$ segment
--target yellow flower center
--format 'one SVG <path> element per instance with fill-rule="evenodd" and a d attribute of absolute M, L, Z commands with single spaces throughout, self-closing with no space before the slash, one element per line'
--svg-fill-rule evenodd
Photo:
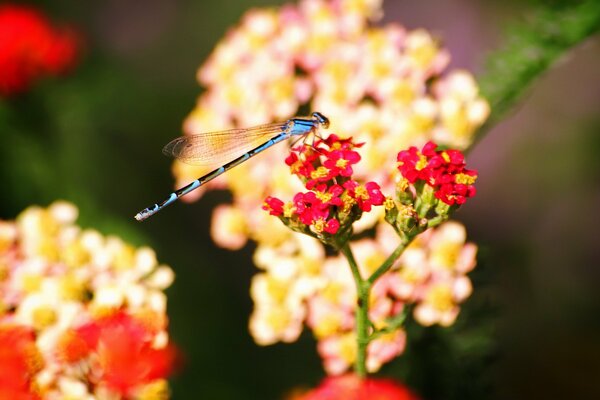
<path fill-rule="evenodd" d="M 402 192 L 404 192 L 408 189 L 409 185 L 409 181 L 406 178 L 402 177 L 397 184 L 397 189 Z"/>
<path fill-rule="evenodd" d="M 0 282 L 1 282 L 7 279 L 9 274 L 9 269 L 8 264 L 3 261 L 0 261 Z"/>
<path fill-rule="evenodd" d="M 441 154 L 441 155 L 444 160 L 445 161 L 449 163 L 451 160 L 451 159 L 447 152 L 445 151 L 444 150 Z"/>
<path fill-rule="evenodd" d="M 388 211 L 394 208 L 395 208 L 395 204 L 394 200 L 390 197 L 386 197 L 384 203 L 385 210 Z"/>
<path fill-rule="evenodd" d="M 433 252 L 431 256 L 432 260 L 437 265 L 443 266 L 445 269 L 452 270 L 458 259 L 462 245 L 458 243 L 452 242 L 445 242 L 447 243 L 440 244 L 437 249 Z"/>
<path fill-rule="evenodd" d="M 340 340 L 340 344 L 339 353 L 341 358 L 349 364 L 351 364 L 355 361 L 356 357 L 356 345 L 354 335 L 349 334 L 351 335 L 347 335 Z"/>
<path fill-rule="evenodd" d="M 460 173 L 462 174 L 457 174 L 455 177 L 455 182 L 458 184 L 472 185 L 476 180 L 478 176 L 471 176 L 466 174 Z"/>
<path fill-rule="evenodd" d="M 342 212 L 345 213 L 349 213 L 352 207 L 355 203 L 355 200 L 352 198 L 346 193 L 344 193 L 341 198 L 343 202 Z"/>
<path fill-rule="evenodd" d="M 315 170 L 311 172 L 311 178 L 314 179 L 322 178 L 328 175 L 329 174 L 329 170 L 325 167 L 324 166 L 320 166 Z"/>
<path fill-rule="evenodd" d="M 28 293 L 32 293 L 37 291 L 40 289 L 43 279 L 41 275 L 37 274 L 25 274 L 22 279 L 22 287 L 24 292 Z"/>
<path fill-rule="evenodd" d="M 285 203 L 283 207 L 283 213 L 284 217 L 289 218 L 291 218 L 296 210 L 292 202 L 287 202 L 289 203 Z"/>
<path fill-rule="evenodd" d="M 343 291 L 343 287 L 340 284 L 332 282 L 327 285 L 321 292 L 321 296 L 322 296 L 327 300 L 332 303 L 333 303 L 337 304 Z"/>
<path fill-rule="evenodd" d="M 170 396 L 170 393 L 167 381 L 163 379 L 158 379 L 142 387 L 140 391 L 137 393 L 135 398 L 141 400 L 168 400 Z"/>
<path fill-rule="evenodd" d="M 325 227 L 325 220 L 323 219 L 318 219 L 312 224 L 313 228 L 316 233 L 322 233 Z"/>
<path fill-rule="evenodd" d="M 339 331 L 341 327 L 341 323 L 340 318 L 335 315 L 327 315 L 318 322 L 314 328 L 314 333 L 317 338 L 322 338 L 333 335 Z"/>
<path fill-rule="evenodd" d="M 420 154 L 419 156 L 419 160 L 417 163 L 416 162 L 415 169 L 420 171 L 420 170 L 424 169 L 427 165 L 427 159 L 424 155 Z"/>
<path fill-rule="evenodd" d="M 267 291 L 271 298 L 278 303 L 283 303 L 287 295 L 289 288 L 288 284 L 280 280 L 278 280 L 268 275 L 267 278 Z"/>
<path fill-rule="evenodd" d="M 85 285 L 72 275 L 66 275 L 60 279 L 60 294 L 63 299 L 70 300 L 84 300 L 85 294 Z"/>
<path fill-rule="evenodd" d="M 360 185 L 356 187 L 355 192 L 355 196 L 364 200 L 369 198 L 368 193 L 365 187 L 361 185 Z"/>
<path fill-rule="evenodd" d="M 340 159 L 338 160 L 337 160 L 335 165 L 339 168 L 345 168 L 347 166 L 348 162 L 349 161 L 344 159 Z"/>
<path fill-rule="evenodd" d="M 277 332 L 281 332 L 285 330 L 285 328 L 289 325 L 290 321 L 290 314 L 287 309 L 277 307 L 270 310 L 266 318 L 267 323 L 273 330 Z"/>
<path fill-rule="evenodd" d="M 451 288 L 446 285 L 438 285 L 430 289 L 426 296 L 426 302 L 430 304 L 436 309 L 443 312 L 446 311 L 450 311 L 454 307 L 454 303 Z"/>
<path fill-rule="evenodd" d="M 56 312 L 51 308 L 47 306 L 43 306 L 34 310 L 32 314 L 33 324 L 36 329 L 43 329 L 55 323 L 57 319 Z"/>
<path fill-rule="evenodd" d="M 318 191 L 314 193 L 316 193 L 316 197 L 324 203 L 325 203 L 329 202 L 332 198 L 333 196 L 331 193 L 321 192 Z"/>

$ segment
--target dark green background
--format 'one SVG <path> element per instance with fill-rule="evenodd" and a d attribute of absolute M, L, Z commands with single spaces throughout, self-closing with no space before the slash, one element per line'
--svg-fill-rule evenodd
<path fill-rule="evenodd" d="M 173 380 L 173 399 L 277 399 L 296 386 L 314 386 L 323 375 L 313 338 L 307 333 L 296 343 L 261 348 L 248 335 L 247 322 L 252 306 L 247 288 L 255 270 L 251 262 L 252 245 L 237 253 L 218 249 L 209 238 L 210 214 L 215 205 L 228 199 L 228 194 L 212 192 L 193 205 L 177 204 L 140 225 L 131 218 L 140 209 L 165 196 L 173 186 L 169 160 L 161 155 L 162 144 L 181 133 L 181 122 L 193 108 L 200 89 L 194 75 L 215 44 L 248 8 L 282 3 L 273 1 L 226 0 L 222 1 L 114 0 L 99 2 L 47 1 L 34 3 L 48 12 L 55 21 L 68 21 L 80 29 L 86 41 L 81 63 L 70 76 L 39 82 L 29 93 L 0 102 L 0 218 L 9 219 L 31 204 L 46 205 L 58 198 L 74 202 L 80 209 L 80 224 L 118 235 L 137 244 L 149 244 L 156 250 L 160 261 L 173 266 L 178 278 L 168 291 L 170 325 L 173 339 L 186 353 L 185 369 Z M 536 84 L 516 112 L 490 132 L 469 155 L 471 166 L 480 171 L 479 194 L 456 217 L 468 226 L 470 239 L 480 244 L 479 265 L 471 275 L 476 289 L 453 328 L 422 328 L 410 322 L 407 353 L 384 368 L 380 374 L 404 380 L 427 399 L 473 399 L 598 398 L 600 309 L 599 215 L 600 193 L 599 85 L 600 45 L 597 37 L 574 50 Z M 426 27 L 443 37 L 453 56 L 452 67 L 482 71 L 484 56 L 504 41 L 506 27 L 537 6 L 536 2 L 469 1 L 387 1 L 385 22 L 397 21 L 409 28 Z"/>

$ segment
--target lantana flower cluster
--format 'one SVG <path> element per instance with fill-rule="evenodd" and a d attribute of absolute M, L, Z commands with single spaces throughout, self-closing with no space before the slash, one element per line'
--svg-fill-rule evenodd
<path fill-rule="evenodd" d="M 353 149 L 361 146 L 350 139 L 340 140 L 337 135 L 331 134 L 325 139 L 320 139 L 312 145 L 304 144 L 293 149 L 290 155 L 285 161 L 293 173 L 303 181 L 308 192 L 300 192 L 295 195 L 292 202 L 285 203 L 276 197 L 267 197 L 262 207 L 272 215 L 280 217 L 286 225 L 299 232 L 311 232 L 319 237 L 326 233 L 334 236 L 341 229 L 345 231 L 350 229 L 353 222 L 359 219 L 362 213 L 371 211 L 372 206 L 381 206 L 385 199 L 377 182 L 368 182 L 363 185 L 352 179 L 353 166 L 360 161 L 360 154 Z"/>
<path fill-rule="evenodd" d="M 61 74 L 69 70 L 76 61 L 78 50 L 78 37 L 71 28 L 55 28 L 41 12 L 29 6 L 6 4 L 1 4 L 0 9 L 0 96 L 7 96 L 19 93 L 28 89 L 33 82 L 44 76 Z"/>
<path fill-rule="evenodd" d="M 47 208 L 31 207 L 22 212 L 15 221 L 0 221 L 0 397 L 19 399 L 61 399 L 66 398 L 89 399 L 167 398 L 169 393 L 166 378 L 174 366 L 175 352 L 167 334 L 166 299 L 164 292 L 175 276 L 169 267 L 158 263 L 154 251 L 146 247 L 136 248 L 113 236 L 104 236 L 94 230 L 81 228 L 75 224 L 78 212 L 71 203 L 55 202 Z"/>

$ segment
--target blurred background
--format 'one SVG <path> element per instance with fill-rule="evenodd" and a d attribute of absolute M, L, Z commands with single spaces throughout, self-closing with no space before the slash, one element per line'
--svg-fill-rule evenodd
<path fill-rule="evenodd" d="M 226 192 L 211 192 L 193 204 L 178 203 L 141 225 L 132 219 L 138 210 L 162 198 L 172 189 L 171 161 L 161 155 L 161 147 L 172 138 L 181 135 L 181 125 L 201 91 L 195 79 L 196 71 L 222 36 L 248 8 L 282 4 L 272 0 L 225 0 L 218 2 L 171 0 L 82 2 L 60 1 L 29 2 L 45 11 L 53 21 L 70 23 L 81 32 L 86 44 L 79 65 L 67 77 L 42 80 L 27 93 L 0 102 L 0 219 L 12 219 L 30 204 L 46 205 L 56 199 L 70 200 L 80 208 L 79 224 L 117 235 L 138 245 L 147 244 L 156 250 L 160 261 L 173 267 L 178 277 L 168 293 L 171 334 L 186 356 L 185 367 L 172 381 L 174 399 L 277 399 L 297 386 L 313 386 L 324 376 L 312 337 L 305 333 L 296 344 L 258 347 L 246 329 L 252 306 L 247 288 L 256 270 L 251 261 L 252 244 L 234 253 L 214 246 L 209 234 L 211 210 L 229 197 Z M 456 215 L 468 228 L 469 238 L 480 246 L 479 265 L 471 275 L 476 291 L 462 308 L 457 324 L 450 328 L 409 326 L 409 341 L 406 353 L 388 365 L 379 374 L 403 380 L 426 399 L 463 399 L 600 398 L 597 378 L 600 374 L 600 245 L 599 241 L 600 167 L 600 39 L 595 37 L 573 50 L 537 82 L 511 116 L 493 129 L 469 154 L 470 166 L 479 170 L 478 196 Z M 383 23 L 396 21 L 410 29 L 423 27 L 442 37 L 452 56 L 451 68 L 466 68 L 476 73 L 482 72 L 484 57 L 502 43 L 508 25 L 519 20 L 538 4 L 534 1 L 423 0 L 419 2 L 386 0 Z"/>

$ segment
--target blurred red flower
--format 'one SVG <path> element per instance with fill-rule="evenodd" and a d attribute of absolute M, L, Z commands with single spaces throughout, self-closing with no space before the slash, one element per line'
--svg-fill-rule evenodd
<path fill-rule="evenodd" d="M 54 75 L 63 73 L 75 64 L 78 45 L 77 37 L 71 29 L 53 27 L 45 16 L 34 8 L 20 5 L 2 4 L 0 8 L 0 96 L 7 96 L 27 90 L 34 80 L 46 75 Z"/>
<path fill-rule="evenodd" d="M 32 378 L 43 366 L 42 358 L 37 349 L 35 343 L 35 337 L 33 331 L 27 328 L 14 325 L 0 325 L 0 400 L 30 400 L 39 399 L 32 384 Z"/>
<path fill-rule="evenodd" d="M 392 380 L 386 379 L 375 379 L 373 378 L 361 379 L 355 375 L 348 374 L 342 376 L 328 377 L 323 380 L 320 386 L 304 394 L 293 398 L 293 400 L 419 400 L 408 388 Z"/>
<path fill-rule="evenodd" d="M 156 331 L 151 325 L 152 321 L 141 320 L 123 312 L 119 312 L 108 316 L 105 316 L 84 325 L 70 333 L 63 344 L 63 356 L 71 362 L 75 362 L 93 354 L 92 359 L 97 360 L 100 383 L 104 384 L 112 390 L 126 396 L 142 385 L 160 379 L 166 378 L 173 370 L 175 366 L 176 354 L 174 347 L 170 346 L 155 348 L 154 343 Z"/>

